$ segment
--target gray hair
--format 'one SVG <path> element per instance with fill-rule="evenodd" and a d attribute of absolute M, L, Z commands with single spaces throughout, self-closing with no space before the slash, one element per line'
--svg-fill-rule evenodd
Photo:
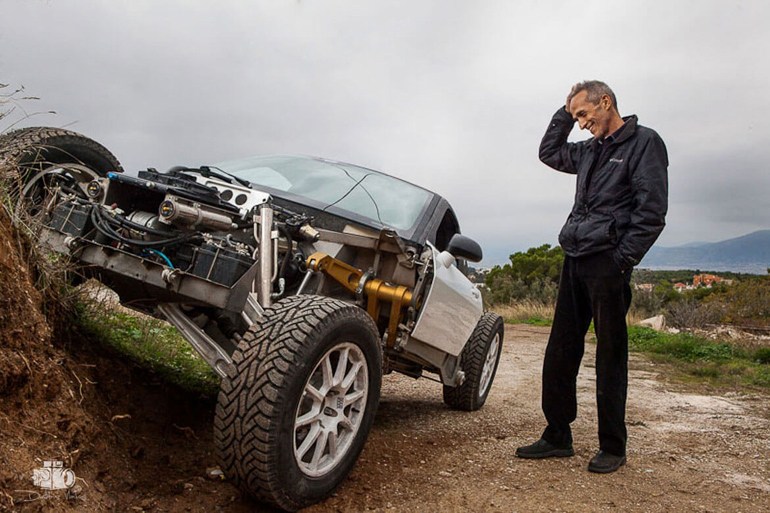
<path fill-rule="evenodd" d="M 602 97 L 605 95 L 609 96 L 616 111 L 618 108 L 616 97 L 614 93 L 606 83 L 596 80 L 590 80 L 578 83 L 574 85 L 569 95 L 570 102 L 574 96 L 583 91 L 587 91 L 587 100 L 594 104 L 598 104 Z"/>

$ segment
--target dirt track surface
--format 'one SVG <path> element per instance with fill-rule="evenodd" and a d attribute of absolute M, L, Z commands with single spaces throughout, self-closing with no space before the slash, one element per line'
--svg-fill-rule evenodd
<path fill-rule="evenodd" d="M 312 513 L 359 511 L 521 512 L 544 511 L 695 511 L 770 512 L 770 406 L 767 395 L 730 392 L 710 393 L 704 385 L 685 386 L 667 381 L 669 371 L 655 366 L 642 357 L 632 355 L 628 411 L 629 435 L 628 464 L 613 475 L 587 473 L 586 464 L 597 449 L 594 391 L 593 344 L 588 344 L 579 380 L 579 414 L 573 427 L 576 455 L 571 458 L 534 461 L 514 458 L 515 447 L 536 440 L 544 426 L 540 409 L 540 372 L 548 328 L 507 325 L 504 352 L 492 392 L 484 409 L 473 413 L 451 411 L 442 404 L 440 384 L 423 379 L 416 381 L 400 375 L 385 376 L 381 404 L 367 446 L 350 477 L 331 498 L 306 510 Z M 78 357 L 95 372 L 85 395 L 101 433 L 82 445 L 79 458 L 71 467 L 84 481 L 82 494 L 75 503 L 50 500 L 22 504 L 20 511 L 217 511 L 234 512 L 273 511 L 242 497 L 232 484 L 205 479 L 206 468 L 215 465 L 211 428 L 214 404 L 172 389 L 140 371 L 97 355 Z M 26 473 L 11 481 L 11 488 L 29 487 Z"/>
<path fill-rule="evenodd" d="M 770 511 L 770 406 L 766 395 L 728 393 L 721 397 L 667 383 L 663 374 L 644 358 L 632 355 L 627 419 L 629 426 L 628 464 L 613 475 L 595 475 L 586 470 L 587 463 L 597 449 L 594 364 L 594 345 L 588 344 L 578 383 L 579 413 L 573 428 L 575 457 L 536 461 L 514 458 L 515 447 L 535 441 L 544 427 L 540 407 L 540 370 L 549 329 L 507 325 L 504 351 L 492 393 L 483 409 L 472 414 L 449 411 L 442 406 L 440 385 L 396 376 L 386 376 L 380 409 L 375 427 L 362 458 L 349 480 L 333 498 L 308 510 L 317 512 L 373 510 L 458 512 L 463 511 L 640 511 Z"/>

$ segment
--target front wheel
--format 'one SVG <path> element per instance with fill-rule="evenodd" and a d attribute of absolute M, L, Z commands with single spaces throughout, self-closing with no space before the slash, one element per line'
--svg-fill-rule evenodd
<path fill-rule="evenodd" d="M 344 480 L 353 467 L 363 447 L 374 419 L 380 393 L 382 360 L 376 326 L 368 315 L 357 306 L 330 298 L 303 295 L 283 299 L 267 309 L 263 320 L 246 333 L 233 356 L 234 372 L 222 382 L 215 418 L 215 442 L 225 473 L 241 488 L 259 500 L 271 503 L 287 510 L 296 510 L 324 499 Z"/>
<path fill-rule="evenodd" d="M 443 397 L 445 404 L 454 409 L 469 411 L 475 411 L 483 406 L 491 389 L 501 355 L 504 332 L 504 325 L 503 320 L 499 315 L 492 313 L 485 313 L 478 322 L 472 334 L 461 353 L 461 368 L 465 373 L 465 381 L 458 387 L 443 386 Z"/>

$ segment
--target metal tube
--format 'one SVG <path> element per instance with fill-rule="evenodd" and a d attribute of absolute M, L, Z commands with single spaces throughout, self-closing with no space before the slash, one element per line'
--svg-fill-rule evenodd
<path fill-rule="evenodd" d="M 273 224 L 273 208 L 266 203 L 260 206 L 259 250 L 258 296 L 260 305 L 264 308 L 268 308 L 271 304 L 272 280 L 273 262 L 272 232 Z"/>
<path fill-rule="evenodd" d="M 299 295 L 303 293 L 305 288 L 311 277 L 314 273 L 312 270 L 308 269 L 299 288 L 296 293 L 296 295 Z"/>
<path fill-rule="evenodd" d="M 210 337 L 187 316 L 177 304 L 163 303 L 158 305 L 158 309 L 170 323 L 177 327 L 184 337 L 190 344 L 221 378 L 226 378 L 232 365 L 232 361 L 229 355 Z"/>

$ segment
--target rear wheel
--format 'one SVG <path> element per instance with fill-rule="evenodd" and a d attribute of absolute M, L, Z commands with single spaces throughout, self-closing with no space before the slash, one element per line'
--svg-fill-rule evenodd
<path fill-rule="evenodd" d="M 488 397 L 496 372 L 501 354 L 504 331 L 503 320 L 499 315 L 492 313 L 485 313 L 477 324 L 461 355 L 461 367 L 465 374 L 465 381 L 458 387 L 443 386 L 443 401 L 451 408 L 468 411 L 475 411 L 482 407 Z"/>
<path fill-rule="evenodd" d="M 111 171 L 122 172 L 122 167 L 113 154 L 103 146 L 95 141 L 76 132 L 62 129 L 43 127 L 33 127 L 15 130 L 0 136 L 0 163 L 3 169 L 0 177 L 7 185 L 22 207 L 30 214 L 38 214 L 49 204 L 57 192 L 73 193 L 85 197 L 84 190 L 88 182 Z"/>
<path fill-rule="evenodd" d="M 123 172 L 122 167 L 113 154 L 99 143 L 78 133 L 62 129 L 42 127 L 33 127 L 16 130 L 0 135 L 0 186 L 6 189 L 14 206 L 15 217 L 34 231 L 51 219 L 58 200 L 65 196 L 70 197 L 74 196 L 86 199 L 85 188 L 90 181 L 105 175 L 110 171 Z M 82 269 L 71 262 L 56 268 L 64 273 L 64 280 L 74 286 L 83 280 Z"/>
<path fill-rule="evenodd" d="M 225 472 L 236 484 L 259 500 L 271 503 L 288 510 L 296 510 L 324 499 L 344 480 L 354 465 L 368 436 L 379 400 L 381 379 L 381 355 L 376 327 L 370 317 L 358 307 L 335 299 L 313 296 L 294 296 L 280 301 L 267 310 L 262 321 L 247 332 L 233 356 L 234 372 L 222 382 L 215 419 L 215 443 Z"/>

